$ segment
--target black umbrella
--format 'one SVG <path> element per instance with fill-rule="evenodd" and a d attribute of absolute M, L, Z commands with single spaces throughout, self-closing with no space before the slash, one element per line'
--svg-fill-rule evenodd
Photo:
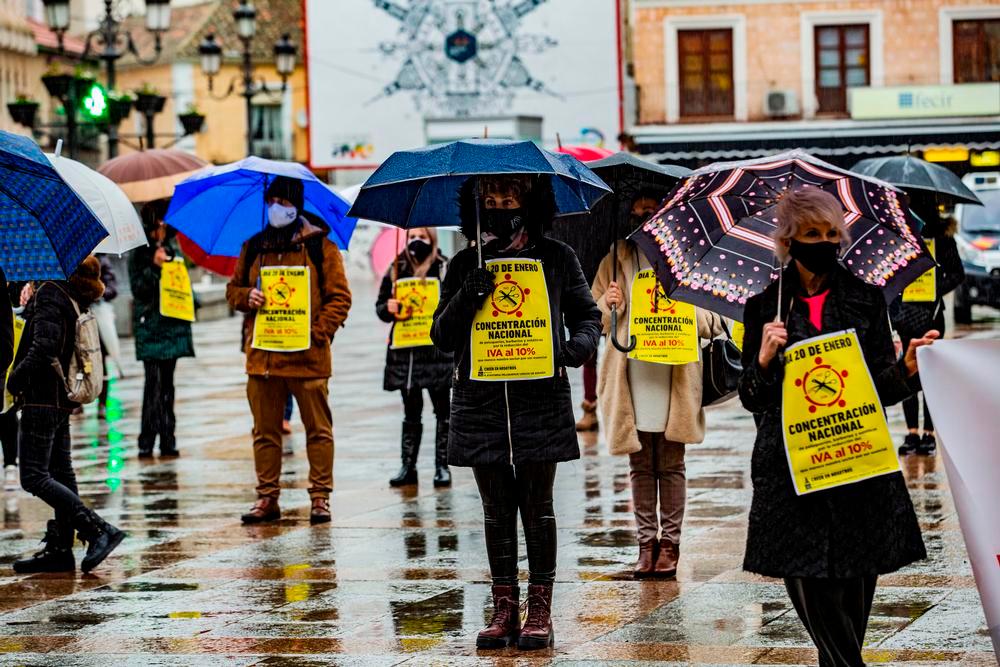
<path fill-rule="evenodd" d="M 956 202 L 982 205 L 981 200 L 952 172 L 946 168 L 909 155 L 873 158 L 861 160 L 852 167 L 852 171 L 862 175 L 874 177 L 906 190 L 921 190 L 935 193 Z"/>
<path fill-rule="evenodd" d="M 552 237 L 562 241 L 574 248 L 588 281 L 592 283 L 600 263 L 607 254 L 609 246 L 615 245 L 612 255 L 613 267 L 613 280 L 617 281 L 617 242 L 622 234 L 632 231 L 623 223 L 630 213 L 629 206 L 631 201 L 640 192 L 649 190 L 662 192 L 661 198 L 665 198 L 676 183 L 692 171 L 680 166 L 655 164 L 636 157 L 628 153 L 621 152 L 606 158 L 585 164 L 614 190 L 614 196 L 604 198 L 593 207 L 589 215 L 557 218 L 550 233 Z M 634 347 L 634 340 L 627 345 L 622 344 L 614 337 L 617 330 L 617 313 L 612 311 L 611 341 L 617 349 L 626 352 Z"/>

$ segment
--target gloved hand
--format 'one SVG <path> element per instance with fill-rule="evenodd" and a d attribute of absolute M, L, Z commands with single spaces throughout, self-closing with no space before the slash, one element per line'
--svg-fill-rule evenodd
<path fill-rule="evenodd" d="M 491 294 L 493 290 L 495 279 L 495 275 L 490 271 L 484 268 L 475 267 L 467 276 L 463 285 L 462 289 L 464 296 L 478 307 L 483 303 L 487 295 Z"/>

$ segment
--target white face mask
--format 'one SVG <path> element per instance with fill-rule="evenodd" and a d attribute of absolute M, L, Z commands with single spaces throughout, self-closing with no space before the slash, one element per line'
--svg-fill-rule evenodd
<path fill-rule="evenodd" d="M 277 203 L 272 203 L 268 209 L 268 214 L 269 224 L 275 228 L 282 228 L 287 226 L 296 220 L 298 216 L 296 207 L 287 207 Z"/>

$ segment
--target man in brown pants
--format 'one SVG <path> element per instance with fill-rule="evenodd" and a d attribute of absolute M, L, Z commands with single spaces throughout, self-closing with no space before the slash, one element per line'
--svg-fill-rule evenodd
<path fill-rule="evenodd" d="M 328 400 L 328 384 L 331 373 L 331 340 L 346 319 L 351 303 L 351 297 L 339 249 L 326 237 L 330 230 L 317 216 L 303 216 L 303 187 L 301 181 L 278 176 L 267 189 L 268 226 L 244 244 L 232 278 L 227 287 L 227 299 L 232 308 L 252 314 L 246 321 L 247 331 L 245 343 L 248 399 L 254 420 L 253 439 L 258 498 L 252 509 L 241 517 L 244 523 L 258 523 L 280 519 L 279 499 L 282 456 L 282 416 L 287 395 L 292 394 L 299 406 L 306 432 L 307 452 L 310 468 L 311 524 L 331 521 L 329 498 L 333 485 L 333 449 L 332 416 Z M 308 268 L 310 340 L 308 349 L 297 351 L 269 351 L 255 346 L 253 331 L 258 312 L 273 296 L 261 291 L 261 270 L 271 267 L 304 267 Z"/>

